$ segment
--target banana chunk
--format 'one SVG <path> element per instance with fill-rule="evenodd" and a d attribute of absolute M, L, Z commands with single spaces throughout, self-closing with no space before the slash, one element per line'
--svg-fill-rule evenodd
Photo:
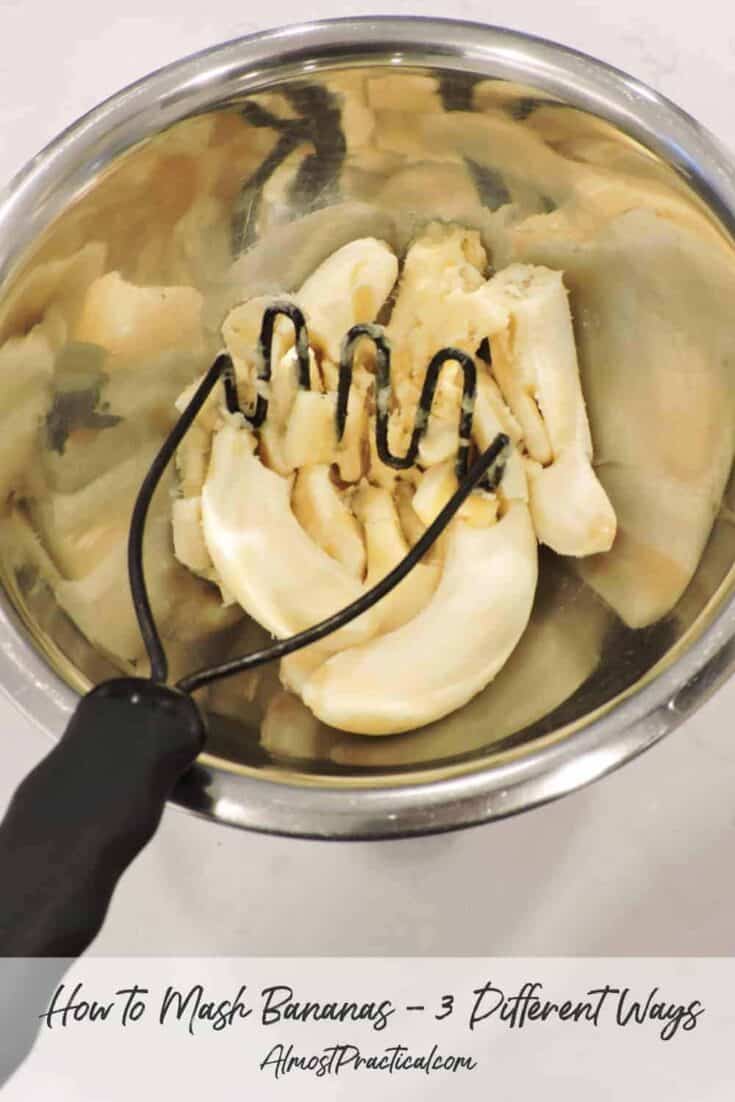
<path fill-rule="evenodd" d="M 401 561 L 410 550 L 402 529 L 398 510 L 391 494 L 387 490 L 367 484 L 361 486 L 355 496 L 354 509 L 364 528 L 367 551 L 368 569 L 364 588 L 369 589 L 375 585 Z M 411 620 L 427 603 L 437 586 L 440 572 L 438 563 L 422 562 L 417 564 L 404 580 L 375 606 L 380 622 L 380 632 L 392 630 Z"/>
<path fill-rule="evenodd" d="M 310 391 L 299 390 L 294 400 L 283 440 L 283 455 L 290 471 L 311 463 L 324 464 L 330 463 L 336 450 L 337 444 L 335 425 L 335 401 L 333 395 Z"/>
<path fill-rule="evenodd" d="M 177 498 L 172 504 L 172 522 L 175 558 L 194 573 L 206 578 L 212 575 L 212 564 L 204 538 L 201 513 L 201 496 Z"/>
<path fill-rule="evenodd" d="M 508 307 L 511 330 L 511 362 L 501 360 L 496 369 L 500 384 L 528 439 L 533 434 L 529 405 L 518 402 L 520 393 L 531 399 L 537 408 L 536 417 L 543 421 L 543 431 L 548 443 L 548 451 L 536 455 L 528 446 L 531 457 L 543 463 L 557 457 L 567 448 L 577 447 L 590 459 L 592 455 L 592 444 L 580 379 L 571 317 L 561 272 L 538 266 L 514 264 L 497 274 L 491 282 L 493 289 L 503 295 Z"/>
<path fill-rule="evenodd" d="M 431 357 L 440 349 L 449 345 L 473 356 L 482 339 L 502 330 L 507 322 L 507 308 L 502 296 L 494 293 L 484 274 L 488 259 L 478 233 L 458 227 L 432 223 L 412 245 L 406 256 L 396 301 L 387 332 L 394 349 L 393 361 L 399 376 L 422 380 Z M 418 394 L 411 391 L 406 395 L 410 413 L 414 411 Z"/>
<path fill-rule="evenodd" d="M 282 317 L 276 320 L 271 348 L 272 376 L 266 392 L 269 401 L 268 416 L 260 436 L 267 465 L 285 476 L 303 465 L 336 462 L 344 479 L 358 480 L 362 473 L 361 435 L 366 423 L 364 385 L 355 378 L 348 407 L 347 423 L 343 440 L 338 444 L 334 429 L 334 393 L 342 342 L 346 333 L 356 324 L 373 322 L 394 287 L 398 272 L 398 261 L 388 244 L 368 236 L 348 243 L 326 258 L 302 284 L 297 295 L 286 297 L 302 311 L 308 329 L 311 391 L 298 390 L 293 324 Z M 225 345 L 232 358 L 239 377 L 253 384 L 260 358 L 259 339 L 263 311 L 274 299 L 260 295 L 232 309 L 221 326 Z M 328 394 L 321 393 L 322 377 L 327 384 Z"/>
<path fill-rule="evenodd" d="M 363 527 L 367 560 L 367 571 L 362 591 L 370 590 L 405 557 L 409 549 L 401 525 L 398 510 L 390 492 L 363 482 L 353 499 L 354 512 Z M 365 637 L 394 630 L 415 617 L 431 598 L 439 581 L 440 564 L 435 561 L 419 563 L 400 584 L 359 619 L 364 623 Z M 330 637 L 281 660 L 280 675 L 283 684 L 294 692 L 301 693 L 306 680 L 335 650 Z"/>
<path fill-rule="evenodd" d="M 458 483 L 453 461 L 446 461 L 430 468 L 422 476 L 412 502 L 413 509 L 423 524 L 427 526 L 432 522 L 458 489 Z M 498 512 L 498 500 L 494 494 L 486 491 L 476 491 L 463 503 L 458 512 L 458 516 L 476 527 L 486 527 L 495 523 Z"/>
<path fill-rule="evenodd" d="M 518 446 L 522 438 L 520 427 L 503 400 L 497 385 L 489 375 L 482 373 L 478 375 L 478 383 L 473 422 L 473 436 L 481 450 L 487 450 L 499 432 L 506 434 L 515 446 L 511 448 L 499 490 L 500 495 L 506 499 L 528 502 L 528 490 L 526 473 L 521 452 Z"/>
<path fill-rule="evenodd" d="M 616 534 L 616 516 L 611 504 L 592 467 L 592 442 L 580 380 L 572 322 L 561 272 L 541 267 L 515 264 L 496 275 L 491 282 L 507 303 L 510 321 L 507 339 L 500 342 L 500 355 L 494 358 L 494 369 L 505 397 L 522 428 L 531 461 L 525 465 L 529 480 L 529 505 L 539 540 L 560 554 L 581 557 L 610 550 Z"/>
<path fill-rule="evenodd" d="M 531 460 L 527 460 L 530 509 L 539 541 L 551 547 L 559 554 L 576 557 L 590 556 L 610 549 L 616 534 L 616 518 L 608 497 L 596 476 L 588 459 L 576 448 L 564 452 L 549 466 L 545 468 Z"/>
<path fill-rule="evenodd" d="M 296 477 L 293 490 L 292 503 L 293 512 L 305 530 L 320 547 L 345 567 L 355 578 L 362 580 L 365 570 L 366 558 L 365 545 L 358 521 L 344 502 L 330 476 L 329 466 L 322 464 L 301 467 Z"/>
<path fill-rule="evenodd" d="M 283 638 L 315 624 L 355 600 L 363 590 L 359 580 L 312 540 L 293 514 L 290 503 L 291 481 L 269 470 L 254 453 L 255 439 L 247 427 L 228 424 L 215 434 L 208 473 L 202 491 L 202 523 L 205 542 L 219 579 L 245 610 L 275 636 Z M 339 633 L 342 640 L 361 636 L 366 622 L 362 616 Z"/>
<path fill-rule="evenodd" d="M 306 317 L 311 341 L 333 363 L 339 362 L 341 345 L 346 333 L 353 325 L 373 321 L 392 290 L 398 275 L 398 260 L 385 242 L 372 238 L 362 238 L 345 245 L 327 258 L 303 284 L 298 294 L 298 301 Z"/>
<path fill-rule="evenodd" d="M 348 731 L 376 735 L 396 733 L 418 727 L 446 715 L 467 702 L 493 679 L 517 644 L 529 620 L 537 581 L 537 544 L 528 509 L 521 503 L 513 503 L 499 524 L 481 530 L 457 520 L 450 531 L 443 573 L 433 598 L 419 614 L 399 629 L 331 657 L 308 679 L 302 690 L 303 701 L 322 722 Z"/>

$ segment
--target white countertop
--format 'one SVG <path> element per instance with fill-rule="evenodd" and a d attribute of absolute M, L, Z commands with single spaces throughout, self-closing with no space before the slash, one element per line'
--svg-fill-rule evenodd
<path fill-rule="evenodd" d="M 270 838 L 213 825 L 171 807 L 155 839 L 123 879 L 94 951 L 101 954 L 260 955 L 728 955 L 735 952 L 735 880 L 731 874 L 735 841 L 735 679 L 685 725 L 645 755 L 599 783 L 550 806 L 506 821 L 445 836 L 386 843 L 333 844 Z M 210 0 L 206 5 L 170 0 L 126 0 L 123 15 L 89 0 L 50 5 L 47 0 L 0 0 L 0 182 L 7 178 L 64 126 L 104 97 L 153 68 L 214 42 L 307 17 L 376 13 L 431 14 L 492 21 L 565 42 L 627 70 L 673 98 L 735 149 L 735 116 L 732 111 L 732 73 L 735 68 L 735 17 L 720 0 L 679 7 L 659 0 L 619 0 L 612 6 L 593 0 L 495 0 L 457 0 L 449 6 L 424 0 L 362 3 L 318 0 L 306 7 L 289 0 L 273 0 L 257 9 L 252 0 Z M 0 698 L 0 811 L 24 773 L 48 750 L 48 741 L 8 702 Z"/>

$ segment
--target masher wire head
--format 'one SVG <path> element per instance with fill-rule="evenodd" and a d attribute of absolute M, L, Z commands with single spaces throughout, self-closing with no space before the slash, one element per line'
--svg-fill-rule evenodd
<path fill-rule="evenodd" d="M 356 348 L 361 339 L 369 339 L 376 349 L 376 445 L 381 461 L 394 469 L 407 469 L 415 464 L 421 439 L 425 435 L 441 368 L 449 361 L 458 363 L 463 373 L 463 388 L 459 422 L 459 443 L 456 466 L 459 487 L 399 564 L 351 604 L 310 628 L 266 648 L 193 673 L 177 682 L 177 688 L 190 693 L 208 684 L 279 659 L 320 640 L 354 620 L 397 586 L 435 543 L 476 485 L 495 490 L 502 479 L 510 445 L 509 437 L 499 432 L 489 447 L 470 464 L 469 454 L 476 389 L 476 367 L 471 357 L 456 348 L 445 348 L 436 353 L 428 366 L 407 451 L 402 457 L 392 454 L 387 438 L 391 400 L 390 347 L 381 326 L 359 324 L 348 331 L 342 343 L 336 409 L 336 427 L 338 441 L 344 433 Z M 145 581 L 142 553 L 146 519 L 151 500 L 164 471 L 216 385 L 222 380 L 227 411 L 240 414 L 256 429 L 264 424 L 268 410 L 268 398 L 258 390 L 253 409 L 241 408 L 232 359 L 222 352 L 211 366 L 157 454 L 141 486 L 132 514 L 128 545 L 128 573 L 134 608 L 150 663 L 150 679 L 164 684 L 168 677 L 168 661 L 155 621 Z M 271 351 L 275 322 L 280 315 L 288 318 L 294 326 L 299 388 L 310 390 L 308 329 L 302 312 L 292 302 L 278 301 L 265 310 L 260 331 L 258 383 L 269 384 L 271 376 Z"/>
<path fill-rule="evenodd" d="M 354 325 L 343 338 L 340 357 L 336 410 L 336 440 L 341 441 L 345 431 L 350 391 L 354 376 L 354 361 L 358 345 L 364 340 L 370 341 L 375 348 L 376 371 L 376 443 L 378 456 L 385 465 L 397 470 L 407 470 L 416 464 L 421 441 L 427 430 L 440 375 L 445 363 L 456 362 L 462 371 L 463 385 L 459 416 L 459 441 L 455 469 L 458 480 L 463 480 L 469 468 L 470 446 L 477 387 L 477 372 L 473 358 L 459 349 L 448 347 L 439 350 L 428 365 L 406 453 L 402 456 L 392 453 L 389 442 L 389 421 L 393 395 L 390 345 L 382 327 L 372 323 Z M 311 388 L 308 329 L 302 311 L 292 302 L 280 299 L 264 310 L 257 349 L 259 364 L 256 383 L 266 390 L 272 378 L 272 348 L 275 323 L 280 315 L 286 318 L 293 324 L 299 388 L 308 392 Z M 233 365 L 230 359 L 224 373 L 226 406 L 230 413 L 241 413 L 254 429 L 260 428 L 266 420 L 269 402 L 262 390 L 256 390 L 255 406 L 251 409 L 243 409 L 239 400 Z M 485 338 L 480 348 L 484 358 L 490 358 L 489 340 Z M 496 489 L 503 470 L 493 485 L 486 483 L 483 488 Z"/>

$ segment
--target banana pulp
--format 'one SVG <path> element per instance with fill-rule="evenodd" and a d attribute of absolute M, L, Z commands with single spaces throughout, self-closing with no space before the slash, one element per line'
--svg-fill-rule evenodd
<path fill-rule="evenodd" d="M 281 661 L 280 679 L 323 723 L 349 732 L 377 735 L 407 731 L 435 721 L 467 703 L 493 679 L 514 651 L 530 619 L 537 582 L 539 540 L 563 555 L 605 554 L 617 530 L 614 511 L 592 468 L 592 443 L 579 376 L 571 315 L 561 271 L 519 262 L 488 278 L 488 259 L 477 232 L 456 225 L 433 223 L 411 243 L 401 265 L 388 243 L 368 236 L 345 244 L 318 266 L 294 296 L 309 326 L 311 390 L 298 389 L 293 328 L 281 318 L 275 326 L 267 422 L 255 432 L 242 415 L 227 413 L 220 390 L 215 391 L 182 444 L 177 457 L 180 494 L 172 509 L 175 554 L 191 571 L 218 585 L 225 603 L 238 605 L 276 638 L 297 633 L 347 606 L 396 566 L 454 492 L 462 392 L 460 368 L 453 360 L 444 366 L 415 466 L 399 472 L 381 462 L 375 444 L 375 400 L 372 352 L 363 344 L 356 357 L 345 431 L 340 441 L 334 425 L 340 344 L 351 326 L 391 314 L 385 330 L 392 348 L 393 394 L 388 436 L 394 453 L 407 448 L 429 360 L 446 345 L 474 357 L 479 376 L 472 442 L 482 450 L 502 431 L 510 437 L 513 448 L 497 492 L 474 490 L 433 551 L 394 591 L 340 631 Z M 237 306 L 225 318 L 221 335 L 234 362 L 241 401 L 251 403 L 256 393 L 260 321 L 268 299 L 259 297 Z M 190 387 L 177 402 L 181 410 L 192 392 Z"/>

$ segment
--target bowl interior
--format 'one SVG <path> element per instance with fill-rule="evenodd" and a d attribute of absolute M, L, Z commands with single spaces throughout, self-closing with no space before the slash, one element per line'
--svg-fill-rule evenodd
<path fill-rule="evenodd" d="M 608 351 L 588 335 L 599 325 L 600 269 L 613 270 L 614 291 L 647 279 L 672 342 L 690 339 L 673 314 L 682 290 L 666 299 L 662 269 L 692 241 L 697 265 L 711 255 L 721 288 L 735 269 L 729 239 L 696 187 L 650 149 L 601 117 L 538 88 L 490 75 L 331 58 L 315 71 L 254 80 L 246 93 L 222 93 L 161 133 L 150 133 L 97 169 L 90 154 L 84 185 L 18 263 L 0 298 L 0 343 L 15 356 L 0 393 L 2 523 L 0 545 L 4 589 L 35 644 L 64 681 L 79 691 L 117 672 L 146 670 L 133 625 L 123 561 L 128 522 L 139 480 L 176 415 L 175 397 L 207 367 L 220 345 L 220 326 L 229 307 L 254 295 L 293 291 L 332 250 L 359 235 L 385 238 L 401 253 L 421 226 L 436 218 L 477 228 L 494 268 L 523 257 L 565 267 L 594 434 L 624 366 L 615 356 L 638 357 L 637 373 L 656 373 L 659 402 L 643 391 L 633 435 L 659 435 L 698 492 L 701 480 L 713 500 L 704 538 L 681 552 L 699 562 L 675 606 L 643 628 L 628 626 L 576 562 L 542 550 L 539 587 L 530 627 L 494 683 L 460 711 L 419 731 L 378 739 L 354 736 L 323 726 L 279 687 L 276 669 L 223 682 L 202 695 L 211 733 L 205 765 L 306 785 L 356 786 L 405 783 L 485 768 L 565 737 L 650 678 L 694 638 L 728 589 L 735 542 L 729 496 L 715 498 L 708 470 L 727 483 L 732 441 L 728 375 L 735 361 L 725 313 L 711 317 L 704 360 L 718 359 L 712 395 L 647 358 L 661 353 L 643 333 L 632 332 Z M 261 645 L 267 636 L 255 623 L 219 616 L 214 589 L 189 575 L 173 558 L 170 533 L 162 520 L 149 534 L 148 567 L 154 602 L 175 677 Z M 110 272 L 140 286 L 193 288 L 203 296 L 202 331 L 142 342 L 124 353 L 78 337 L 85 296 L 93 281 Z M 675 244 L 614 235 L 631 213 L 677 228 Z M 694 500 L 664 485 L 672 542 L 686 541 Z M 611 475 L 611 497 L 636 487 L 636 470 L 629 468 L 624 489 Z M 34 340 L 42 331 L 54 351 L 50 363 Z M 176 479 L 173 473 L 161 492 L 161 518 Z M 656 573 L 651 555 L 633 561 Z M 686 406 L 694 407 L 688 438 Z"/>

